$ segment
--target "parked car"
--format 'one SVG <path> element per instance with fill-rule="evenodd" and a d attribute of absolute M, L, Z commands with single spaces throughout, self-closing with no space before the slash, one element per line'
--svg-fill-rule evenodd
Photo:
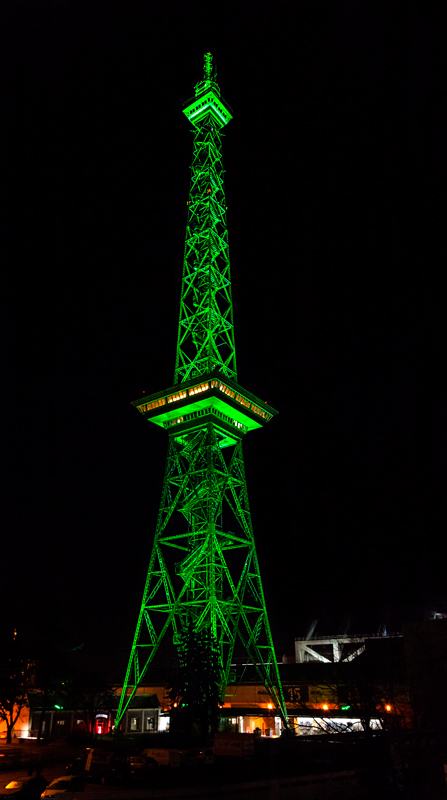
<path fill-rule="evenodd" d="M 15 768 L 20 769 L 22 764 L 29 759 L 29 756 L 21 750 L 17 749 L 8 750 L 0 751 L 0 770 L 4 769 L 8 771 Z"/>
<path fill-rule="evenodd" d="M 42 793 L 48 784 L 48 781 L 40 775 L 32 777 L 26 777 L 11 781 L 4 786 L 0 791 L 0 797 L 4 798 L 9 797 L 14 798 L 14 800 L 39 800 Z"/>
<path fill-rule="evenodd" d="M 214 753 L 212 749 L 211 748 L 207 748 L 202 751 L 203 754 L 201 760 L 203 764 L 213 764 L 215 759 L 214 758 Z"/>
<path fill-rule="evenodd" d="M 180 751 L 182 765 L 187 767 L 192 766 L 196 766 L 204 764 L 214 764 L 214 751 L 208 747 L 204 749 L 189 749 Z"/>
<path fill-rule="evenodd" d="M 104 785 L 108 784 L 124 782 L 129 776 L 129 766 L 126 756 L 113 750 L 107 750 L 99 748 L 92 748 L 88 755 L 85 766 L 85 774 L 86 780 L 93 782 L 98 782 Z"/>
<path fill-rule="evenodd" d="M 182 750 L 180 754 L 181 754 L 181 760 L 182 766 L 191 767 L 197 766 L 202 763 L 203 757 L 203 751 L 198 749 L 190 749 L 186 750 Z"/>
<path fill-rule="evenodd" d="M 130 774 L 141 777 L 152 773 L 156 769 L 158 768 L 158 762 L 153 758 L 139 755 L 141 756 L 130 756 L 128 760 L 129 764 Z"/>
<path fill-rule="evenodd" d="M 87 748 L 84 752 L 72 759 L 70 763 L 66 765 L 66 773 L 73 775 L 83 775 L 85 768 L 87 758 L 91 748 Z"/>
<path fill-rule="evenodd" d="M 75 792 L 83 791 L 84 787 L 83 779 L 78 775 L 65 775 L 52 781 L 50 785 L 42 792 L 41 797 L 44 798 L 53 798 L 60 794 L 68 792 Z"/>
<path fill-rule="evenodd" d="M 149 758 L 155 760 L 160 767 L 179 767 L 181 763 L 180 750 L 173 748 L 147 748 L 140 753 L 140 757 L 148 759 Z"/>

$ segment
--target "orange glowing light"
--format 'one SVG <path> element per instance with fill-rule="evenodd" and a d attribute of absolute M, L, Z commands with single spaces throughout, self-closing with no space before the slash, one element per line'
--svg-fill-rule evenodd
<path fill-rule="evenodd" d="M 323 704 L 322 708 L 324 709 L 322 710 L 328 710 L 328 706 L 327 704 Z"/>
<path fill-rule="evenodd" d="M 387 712 L 391 711 L 391 705 L 386 705 L 385 707 Z"/>

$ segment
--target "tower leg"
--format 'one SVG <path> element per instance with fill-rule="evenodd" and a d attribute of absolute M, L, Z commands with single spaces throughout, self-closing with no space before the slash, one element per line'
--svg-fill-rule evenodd
<path fill-rule="evenodd" d="M 211 421 L 204 428 L 170 438 L 165 475 L 155 537 L 139 616 L 117 716 L 118 725 L 152 662 L 166 633 L 170 629 L 174 645 L 178 647 L 190 624 L 196 632 L 205 631 L 217 647 L 222 703 L 229 678 L 231 663 L 237 647 L 252 662 L 279 715 L 287 725 L 287 716 L 265 603 L 250 514 L 241 440 L 232 447 L 220 448 L 221 433 Z"/>

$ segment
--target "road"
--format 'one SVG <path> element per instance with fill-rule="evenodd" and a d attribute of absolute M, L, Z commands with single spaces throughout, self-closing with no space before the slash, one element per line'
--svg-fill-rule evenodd
<path fill-rule="evenodd" d="M 86 784 L 84 792 L 67 793 L 66 800 L 143 800 L 169 798 L 183 798 L 204 800 L 299 800 L 362 800 L 372 796 L 362 787 L 358 776 L 352 771 L 316 775 L 258 780 L 240 781 L 232 783 L 223 782 L 216 771 L 202 767 L 169 771 L 161 771 L 155 780 L 147 781 L 144 786 L 137 782 L 122 786 L 104 786 L 93 784 Z M 0 773 L 0 784 L 2 788 L 10 781 L 27 776 L 27 769 Z M 42 770 L 42 775 L 50 782 L 65 773 L 63 767 L 52 766 Z"/>

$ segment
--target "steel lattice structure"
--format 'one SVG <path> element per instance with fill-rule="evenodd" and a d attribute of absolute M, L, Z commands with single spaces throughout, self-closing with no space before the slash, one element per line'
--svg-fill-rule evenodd
<path fill-rule="evenodd" d="M 186 233 L 179 329 L 174 384 L 217 368 L 225 375 L 236 379 L 236 356 L 235 351 L 226 211 L 221 146 L 221 132 L 212 120 L 204 121 L 195 128 L 188 218 Z"/>
<path fill-rule="evenodd" d="M 222 98 L 212 70 L 212 55 L 205 54 L 204 78 L 195 86 L 195 97 L 186 103 L 184 112 L 194 128 L 194 138 L 174 386 L 132 403 L 146 418 L 168 430 L 169 449 L 154 542 L 137 625 L 116 720 L 118 726 L 169 628 L 175 645 L 180 643 L 180 636 L 191 624 L 196 631 L 207 630 L 219 657 L 222 703 L 235 651 L 241 647 L 248 660 L 255 665 L 277 713 L 287 727 L 287 714 L 267 615 L 250 514 L 241 439 L 250 430 L 261 427 L 278 412 L 237 383 L 226 210 L 221 147 L 221 130 L 233 116 Z"/>

